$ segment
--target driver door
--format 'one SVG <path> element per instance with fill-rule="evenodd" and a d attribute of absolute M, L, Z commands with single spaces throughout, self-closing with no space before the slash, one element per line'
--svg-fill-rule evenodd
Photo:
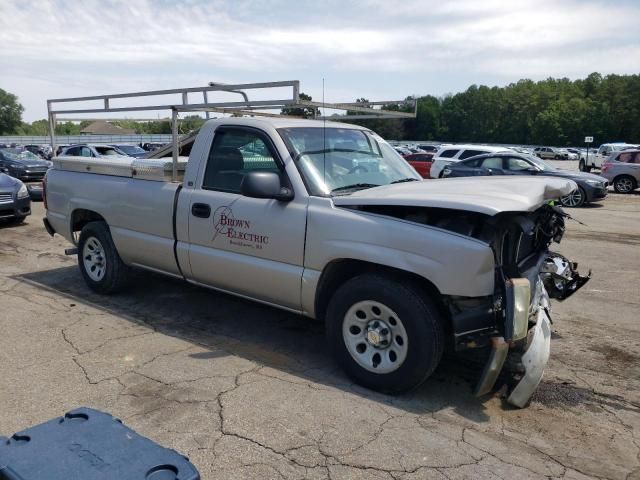
<path fill-rule="evenodd" d="M 266 134 L 256 128 L 220 126 L 216 131 L 206 165 L 190 198 L 189 211 L 189 257 L 192 280 L 216 288 L 297 310 L 302 309 L 300 296 L 303 266 L 308 196 L 297 191 L 293 200 L 286 202 L 270 199 L 251 198 L 241 195 L 240 188 L 243 177 L 252 170 L 265 170 L 279 173 L 283 185 L 290 184 L 283 163 L 274 145 Z"/>

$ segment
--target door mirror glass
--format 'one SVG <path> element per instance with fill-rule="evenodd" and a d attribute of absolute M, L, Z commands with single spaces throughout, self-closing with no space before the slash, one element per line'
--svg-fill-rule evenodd
<path fill-rule="evenodd" d="M 277 173 L 265 171 L 252 171 L 245 174 L 240 186 L 240 193 L 244 196 L 253 198 L 274 199 L 281 201 L 289 201 L 293 199 L 293 191 L 289 188 L 282 185 L 280 177 Z"/>

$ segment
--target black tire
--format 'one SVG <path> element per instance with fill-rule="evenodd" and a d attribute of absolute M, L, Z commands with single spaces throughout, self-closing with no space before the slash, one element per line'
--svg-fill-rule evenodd
<path fill-rule="evenodd" d="M 568 208 L 579 208 L 583 206 L 586 202 L 587 197 L 586 193 L 582 187 L 578 186 L 577 190 L 566 196 L 560 198 L 560 202 L 563 207 Z M 575 194 L 573 193 L 578 192 L 580 195 L 580 199 L 578 200 L 571 200 L 570 196 Z"/>
<path fill-rule="evenodd" d="M 444 347 L 443 321 L 435 305 L 425 292 L 408 282 L 394 280 L 380 274 L 367 273 L 356 277 L 344 283 L 333 295 L 329 303 L 326 318 L 326 332 L 333 356 L 341 365 L 349 377 L 362 386 L 386 393 L 398 393 L 413 389 L 425 381 L 433 372 L 441 360 Z M 392 310 L 396 315 L 406 334 L 406 356 L 396 369 L 389 373 L 375 373 L 362 367 L 349 352 L 343 334 L 343 324 L 350 309 L 360 302 L 379 302 Z M 374 352 L 379 351 L 369 344 L 365 348 L 371 348 Z M 391 333 L 392 350 L 395 333 Z"/>
<path fill-rule="evenodd" d="M 559 160 L 561 159 L 560 155 L 555 155 L 554 158 L 554 160 Z"/>
<path fill-rule="evenodd" d="M 638 186 L 637 182 L 635 178 L 629 175 L 620 175 L 614 179 L 613 183 L 614 189 L 617 193 L 625 194 L 633 192 Z"/>
<path fill-rule="evenodd" d="M 78 244 L 78 264 L 85 281 L 90 288 L 97 293 L 106 294 L 115 293 L 122 290 L 128 284 L 129 269 L 122 261 L 113 242 L 108 226 L 103 221 L 95 221 L 89 223 L 84 226 L 81 232 Z M 104 271 L 101 278 L 96 279 L 94 274 L 89 271 L 84 259 L 85 245 L 92 239 L 97 239 L 103 250 L 99 252 L 104 260 Z"/>

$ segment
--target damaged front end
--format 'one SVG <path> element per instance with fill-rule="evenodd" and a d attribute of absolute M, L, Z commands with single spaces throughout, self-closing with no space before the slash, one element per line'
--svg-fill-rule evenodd
<path fill-rule="evenodd" d="M 591 272 L 586 276 L 579 275 L 577 265 L 561 255 L 548 250 L 549 244 L 560 241 L 564 232 L 564 220 L 566 216 L 561 209 L 550 206 L 545 206 L 532 213 L 504 214 L 495 218 L 493 238 L 490 243 L 496 255 L 496 292 L 494 302 L 499 308 L 494 309 L 496 324 L 495 334 L 489 336 L 491 352 L 475 391 L 476 396 L 485 395 L 492 390 L 499 375 L 508 367 L 510 375 L 510 392 L 506 401 L 520 408 L 526 406 L 541 380 L 550 352 L 551 327 L 550 298 L 562 301 L 572 295 L 590 279 Z"/>

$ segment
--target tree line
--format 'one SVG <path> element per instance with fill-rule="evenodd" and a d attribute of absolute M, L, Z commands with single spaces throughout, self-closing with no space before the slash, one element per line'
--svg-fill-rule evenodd
<path fill-rule="evenodd" d="M 369 127 L 385 138 L 396 140 L 432 140 L 436 141 L 566 146 L 583 144 L 585 136 L 593 136 L 596 144 L 611 141 L 640 142 L 640 75 L 605 75 L 594 73 L 585 78 L 572 81 L 566 78 L 535 81 L 524 79 L 503 87 L 471 86 L 463 92 L 438 97 L 430 95 L 406 98 L 417 100 L 417 117 L 408 119 L 378 119 L 349 121 Z M 30 124 L 21 121 L 22 108 L 16 97 L 0 89 L 0 134 L 48 135 L 48 122 L 40 119 Z M 132 120 L 112 122 L 125 128 L 133 128 L 138 133 L 170 133 L 170 124 L 166 120 L 138 122 Z M 68 122 L 56 126 L 57 134 L 78 134 L 89 122 L 74 123 Z M 197 116 L 187 116 L 181 120 L 180 130 L 186 132 L 199 127 L 204 120 Z M 312 108 L 289 109 L 281 113 L 310 117 L 317 113 Z M 412 110 L 406 105 L 388 105 L 389 109 Z M 368 101 L 362 98 L 356 101 L 365 105 Z M 310 96 L 302 94 L 305 99 L 311 100 Z"/>

